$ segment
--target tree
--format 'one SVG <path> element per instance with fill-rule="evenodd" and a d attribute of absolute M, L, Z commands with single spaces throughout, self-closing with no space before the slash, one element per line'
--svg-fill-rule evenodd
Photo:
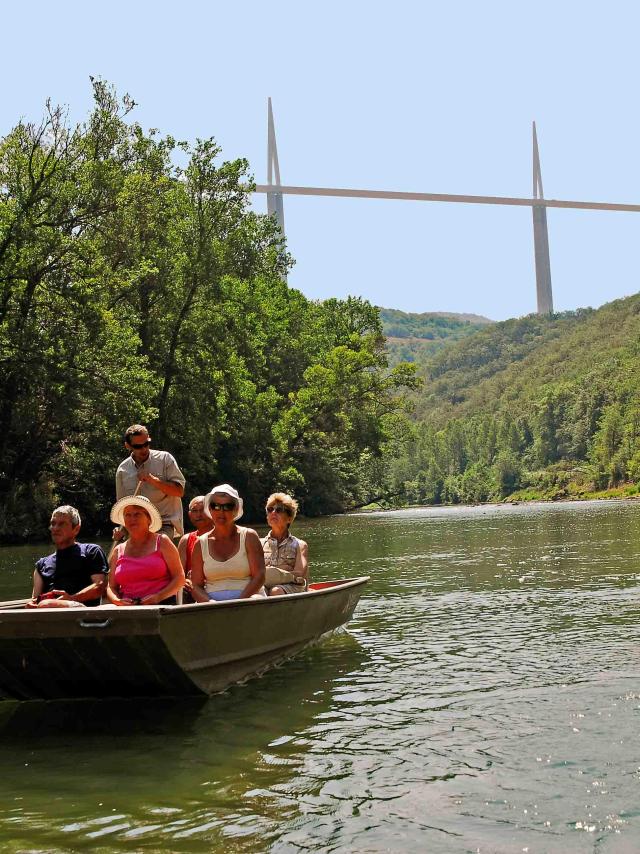
<path fill-rule="evenodd" d="M 186 143 L 143 129 L 129 118 L 135 104 L 102 81 L 93 80 L 94 108 L 85 123 L 69 128 L 63 111 L 50 107 L 41 126 L 19 124 L 0 144 L 0 447 L 2 451 L 0 536 L 11 536 L 18 519 L 40 525 L 55 500 L 79 504 L 88 528 L 105 526 L 124 426 L 134 422 L 148 423 L 155 441 L 175 453 L 194 493 L 209 488 L 218 478 L 234 482 L 243 493 L 248 517 L 262 509 L 265 496 L 278 485 L 295 491 L 310 513 L 352 506 L 375 494 L 390 492 L 390 465 L 407 435 L 405 391 L 416 384 L 413 368 L 403 364 L 388 370 L 378 310 L 360 298 L 314 302 L 288 287 L 282 276 L 292 263 L 275 220 L 249 210 L 251 181 L 246 160 L 224 161 L 214 139 Z M 174 163 L 177 152 L 187 165 Z"/>
<path fill-rule="evenodd" d="M 95 110 L 87 124 L 69 128 L 62 110 L 48 106 L 46 117 L 39 126 L 20 123 L 0 144 L 0 459 L 0 495 L 6 507 L 5 536 L 15 514 L 30 515 L 28 501 L 18 513 L 24 492 L 72 498 L 93 490 L 104 472 L 88 463 L 79 470 L 71 460 L 73 443 L 89 440 L 103 446 L 113 437 L 107 425 L 133 405 L 139 412 L 149 411 L 154 382 L 144 362 L 138 359 L 130 328 L 106 305 L 104 271 L 94 238 L 97 226 L 115 205 L 118 175 L 126 162 L 126 152 L 118 149 L 116 129 L 131 106 L 128 98 L 118 104 L 103 86 L 94 83 Z M 87 428 L 86 417 L 90 415 L 92 428 Z"/>
<path fill-rule="evenodd" d="M 343 341 L 330 349 L 304 372 L 304 383 L 298 391 L 289 395 L 289 404 L 273 430 L 278 450 L 277 465 L 283 468 L 285 460 L 289 460 L 299 482 L 304 484 L 304 505 L 307 512 L 337 511 L 361 500 L 358 486 L 362 469 L 370 470 L 371 461 L 381 457 L 397 415 L 404 405 L 400 390 L 416 386 L 413 366 L 400 365 L 388 372 L 378 327 L 371 306 L 363 301 L 348 300 L 342 312 L 337 301 L 332 300 L 325 304 L 327 337 Z"/>

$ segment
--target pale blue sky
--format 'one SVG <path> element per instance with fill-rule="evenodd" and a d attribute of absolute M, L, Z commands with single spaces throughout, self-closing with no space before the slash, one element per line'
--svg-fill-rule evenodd
<path fill-rule="evenodd" d="M 531 121 L 537 122 L 546 197 L 640 203 L 637 36 L 640 29 L 640 6 L 633 2 L 446 2 L 250 2 L 149 2 L 39 2 L 4 7 L 0 76 L 0 135 L 21 119 L 38 120 L 46 98 L 67 104 L 74 119 L 83 119 L 90 106 L 89 75 L 101 76 L 137 100 L 136 120 L 182 139 L 215 135 L 227 158 L 247 156 L 257 182 L 266 182 L 267 97 L 272 96 L 283 184 L 516 196 L 531 196 Z M 357 294 L 381 305 L 411 311 L 466 311 L 501 319 L 535 311 L 531 210 L 452 204 L 284 197 L 288 245 L 297 262 L 289 282 L 312 298 Z M 640 214 L 548 210 L 554 303 L 557 311 L 598 304 L 638 291 Z M 256 208 L 265 209 L 264 197 L 256 198 Z"/>

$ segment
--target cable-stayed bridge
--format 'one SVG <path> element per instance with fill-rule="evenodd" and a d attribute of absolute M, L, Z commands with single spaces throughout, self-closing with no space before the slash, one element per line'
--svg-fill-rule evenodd
<path fill-rule="evenodd" d="M 255 193 L 267 194 L 267 212 L 275 216 L 284 236 L 285 232 L 283 195 L 296 195 L 353 198 L 499 205 L 532 207 L 535 272 L 536 276 L 537 310 L 538 314 L 553 314 L 553 305 L 546 208 L 555 208 L 634 212 L 640 212 L 640 205 L 632 204 L 586 201 L 548 199 L 544 197 L 535 121 L 532 127 L 533 192 L 531 198 L 450 194 L 362 189 L 337 188 L 283 185 L 281 182 L 271 98 L 268 102 L 268 155 L 267 184 L 255 186 Z"/>

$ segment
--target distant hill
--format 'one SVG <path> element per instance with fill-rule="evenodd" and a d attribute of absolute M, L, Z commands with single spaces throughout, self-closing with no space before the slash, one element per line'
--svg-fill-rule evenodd
<path fill-rule="evenodd" d="M 554 497 L 578 495 L 640 481 L 640 294 L 594 309 L 583 309 L 547 317 L 535 315 L 482 326 L 429 356 L 418 366 L 424 385 L 415 395 L 415 432 L 401 459 L 397 460 L 392 487 L 409 500 L 429 503 L 499 499 L 510 494 L 520 497 Z"/>
<path fill-rule="evenodd" d="M 429 356 L 441 349 L 444 345 L 463 338 L 493 322 L 489 319 L 478 315 L 437 312 L 417 313 L 408 313 L 393 309 L 379 308 L 383 326 L 383 331 L 387 339 L 387 348 L 390 364 L 394 365 L 401 361 L 422 363 Z"/>

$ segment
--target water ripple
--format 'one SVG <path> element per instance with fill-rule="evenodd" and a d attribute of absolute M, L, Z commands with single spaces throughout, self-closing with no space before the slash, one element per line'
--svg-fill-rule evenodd
<path fill-rule="evenodd" d="M 306 851 L 553 852 L 623 852 L 640 850 L 638 719 L 640 712 L 639 674 L 640 515 L 633 503 L 418 510 L 301 523 L 301 534 L 313 544 L 314 571 L 319 578 L 368 573 L 373 577 L 349 631 L 305 652 L 287 665 L 205 703 L 123 704 L 46 704 L 46 710 L 5 705 L 0 711 L 0 746 L 5 780 L 0 809 L 0 837 L 5 851 L 164 851 L 291 852 Z"/>

